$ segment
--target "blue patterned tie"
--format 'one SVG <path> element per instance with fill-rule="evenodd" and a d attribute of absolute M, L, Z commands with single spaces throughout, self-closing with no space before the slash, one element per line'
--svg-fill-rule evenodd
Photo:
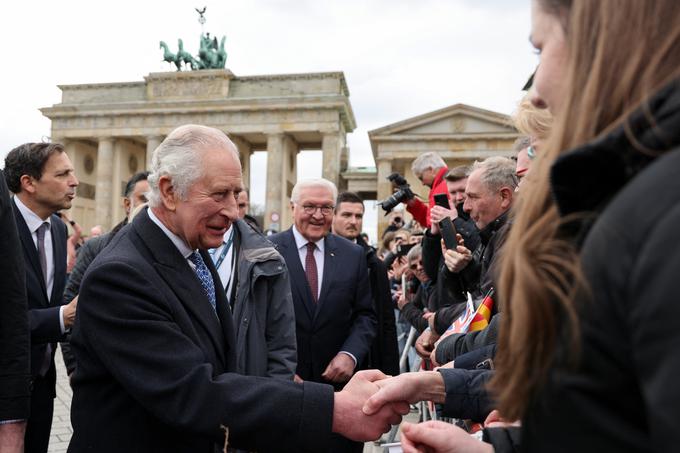
<path fill-rule="evenodd" d="M 201 283 L 202 287 L 212 306 L 212 307 L 216 312 L 216 299 L 214 282 L 209 270 L 200 254 L 195 251 L 189 256 L 189 260 L 195 265 L 195 271 Z"/>

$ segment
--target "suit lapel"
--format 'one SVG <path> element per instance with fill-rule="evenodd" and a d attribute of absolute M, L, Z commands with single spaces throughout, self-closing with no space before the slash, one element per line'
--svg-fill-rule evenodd
<path fill-rule="evenodd" d="M 312 299 L 311 291 L 308 284 L 306 275 L 300 259 L 292 229 L 285 231 L 286 236 L 286 240 L 281 243 L 282 247 L 281 253 L 286 261 L 290 275 L 291 285 L 291 290 L 297 293 L 297 297 L 293 298 L 301 301 L 311 321 L 314 317 L 316 309 L 316 305 Z"/>
<path fill-rule="evenodd" d="M 43 293 L 45 297 L 43 305 L 47 305 L 48 302 L 45 281 L 40 264 L 38 253 L 30 231 L 20 211 L 13 199 L 12 202 L 13 208 L 19 234 L 25 252 L 25 256 L 32 267 L 34 272 L 38 277 Z"/>
<path fill-rule="evenodd" d="M 232 314 L 229 305 L 229 301 L 224 290 L 222 290 L 222 286 L 217 269 L 216 269 L 210 256 L 206 251 L 200 251 L 201 254 L 212 276 L 216 289 L 216 312 L 219 319 L 224 338 L 228 339 L 235 338 L 235 328 Z M 234 234 L 233 253 L 235 254 L 234 258 L 238 264 L 238 255 L 240 242 L 237 236 L 239 231 L 235 229 Z M 228 369 L 232 369 L 228 362 L 228 357 L 235 357 L 236 353 L 230 356 L 228 352 L 232 344 L 232 341 L 225 341 L 225 354 L 224 359 Z M 232 278 L 236 277 L 235 274 Z"/>
<path fill-rule="evenodd" d="M 174 293 L 187 311 L 193 315 L 208 333 L 219 356 L 224 361 L 226 349 L 226 345 L 232 338 L 224 338 L 218 318 L 213 310 L 207 297 L 204 293 L 200 282 L 187 262 L 172 242 L 159 227 L 150 220 L 146 209 L 134 218 L 133 226 L 143 241 L 148 247 L 154 259 L 153 266 L 158 270 L 159 274 Z M 214 279 L 216 274 L 210 259 L 206 254 L 201 253 Z M 220 291 L 216 291 L 218 298 Z"/>

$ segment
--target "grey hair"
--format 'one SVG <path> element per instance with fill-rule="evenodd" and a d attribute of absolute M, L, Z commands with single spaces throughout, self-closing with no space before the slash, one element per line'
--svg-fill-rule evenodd
<path fill-rule="evenodd" d="M 223 131 L 206 126 L 189 124 L 181 126 L 173 130 L 154 151 L 148 182 L 150 186 L 149 199 L 149 207 L 158 207 L 161 203 L 161 197 L 159 185 L 159 181 L 162 176 L 167 176 L 171 179 L 175 191 L 181 200 L 187 200 L 189 188 L 203 175 L 202 160 L 202 152 L 212 148 L 219 148 L 228 149 L 237 154 L 235 146 Z"/>
<path fill-rule="evenodd" d="M 316 187 L 323 187 L 329 190 L 332 194 L 332 199 L 335 201 L 338 195 L 338 191 L 336 185 L 332 182 L 328 180 L 321 178 L 311 178 L 302 180 L 296 183 L 292 190 L 291 197 L 291 203 L 298 203 L 299 201 L 300 191 L 305 188 Z"/>
<path fill-rule="evenodd" d="M 518 138 L 517 138 L 513 144 L 513 150 L 514 152 L 518 152 L 524 149 L 529 147 L 531 144 L 531 138 L 525 135 Z"/>
<path fill-rule="evenodd" d="M 420 244 L 416 244 L 408 252 L 406 257 L 408 262 L 422 256 L 422 247 Z"/>
<path fill-rule="evenodd" d="M 490 157 L 481 162 L 477 161 L 473 163 L 472 171 L 481 170 L 481 181 L 488 190 L 492 191 L 497 191 L 505 187 L 507 187 L 513 190 L 518 186 L 518 179 L 516 173 L 516 164 L 511 158 L 497 156 L 495 157 Z"/>
<path fill-rule="evenodd" d="M 418 156 L 412 163 L 411 168 L 414 174 L 419 175 L 423 173 L 427 168 L 437 169 L 439 168 L 446 167 L 446 164 L 439 154 L 435 152 L 427 152 Z"/>

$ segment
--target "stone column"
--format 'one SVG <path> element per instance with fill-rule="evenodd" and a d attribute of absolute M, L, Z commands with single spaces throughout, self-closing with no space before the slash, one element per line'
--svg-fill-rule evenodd
<path fill-rule="evenodd" d="M 299 145 L 291 136 L 284 136 L 284 155 L 283 159 L 284 163 L 282 177 L 285 183 L 282 187 L 281 196 L 281 203 L 283 214 L 282 213 L 281 229 L 287 229 L 292 225 L 293 221 L 292 213 L 290 207 L 290 197 L 292 193 L 292 189 L 297 182 L 297 156 L 299 152 Z"/>
<path fill-rule="evenodd" d="M 279 232 L 281 229 L 281 222 L 283 213 L 282 209 L 288 209 L 288 206 L 282 206 L 282 198 L 281 194 L 285 191 L 285 179 L 284 144 L 284 134 L 278 133 L 267 136 L 267 170 L 266 193 L 264 223 L 264 228 L 274 228 Z M 275 214 L 276 221 L 272 221 L 272 214 Z"/>
<path fill-rule="evenodd" d="M 322 166 L 322 177 L 334 183 L 339 186 L 341 167 L 340 169 L 342 151 L 344 147 L 344 135 L 338 132 L 336 133 L 328 133 L 323 135 L 322 142 L 323 163 Z"/>
<path fill-rule="evenodd" d="M 163 139 L 163 136 L 147 136 L 146 153 L 146 170 L 150 170 L 152 161 L 153 151 L 159 146 Z"/>
<path fill-rule="evenodd" d="M 238 151 L 242 169 L 242 174 L 243 182 L 250 190 L 250 160 L 252 153 L 252 146 L 249 142 L 242 138 L 233 136 L 229 137 L 236 146 Z"/>
<path fill-rule="evenodd" d="M 377 158 L 377 193 L 378 201 L 381 201 L 391 195 L 392 191 L 392 185 L 386 178 L 392 173 L 393 169 L 391 160 L 386 158 Z M 387 219 L 382 213 L 382 208 L 378 207 L 379 211 L 378 220 L 378 241 L 382 236 L 389 223 Z"/>
<path fill-rule="evenodd" d="M 111 225 L 111 208 L 113 197 L 113 189 L 112 185 L 114 156 L 114 142 L 112 138 L 108 137 L 99 139 L 97 157 L 96 180 L 96 188 L 95 199 L 96 203 L 95 222 L 103 226 L 104 228 L 109 229 Z"/>

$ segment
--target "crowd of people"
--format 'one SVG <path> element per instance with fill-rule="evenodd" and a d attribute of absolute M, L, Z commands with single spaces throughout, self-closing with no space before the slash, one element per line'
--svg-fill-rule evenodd
<path fill-rule="evenodd" d="M 291 191 L 292 227 L 266 235 L 249 211 L 237 148 L 222 130 L 189 124 L 173 130 L 154 152 L 150 170 L 133 175 L 122 194 L 125 217 L 109 232 L 93 229 L 86 240 L 79 225 L 60 211 L 70 209 L 79 181 L 62 144 L 26 143 L 8 153 L 0 180 L 0 230 L 2 234 L 2 308 L 0 312 L 0 452 L 47 452 L 57 377 L 54 356 L 60 341 L 72 391 L 70 452 L 363 451 L 363 442 L 376 439 L 400 422 L 403 452 L 622 451 L 674 451 L 680 430 L 680 396 L 673 382 L 680 370 L 680 316 L 674 283 L 680 269 L 680 186 L 675 172 L 680 168 L 680 3 L 673 0 L 634 2 L 571 0 L 532 0 L 531 44 L 540 52 L 540 64 L 512 118 L 519 133 L 511 156 L 496 156 L 450 169 L 438 153 L 424 153 L 412 162 L 413 174 L 431 190 L 424 201 L 399 184 L 404 210 L 390 209 L 389 226 L 373 248 L 363 231 L 364 199 L 323 179 L 300 180 Z M 431 401 L 445 421 L 401 422 L 413 403 Z"/>

